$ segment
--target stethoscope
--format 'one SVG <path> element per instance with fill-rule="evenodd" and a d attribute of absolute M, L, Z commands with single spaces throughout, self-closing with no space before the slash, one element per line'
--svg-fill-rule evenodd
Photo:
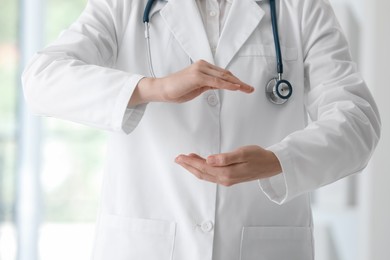
<path fill-rule="evenodd" d="M 278 76 L 271 79 L 268 83 L 265 88 L 266 95 L 270 102 L 278 105 L 283 104 L 291 97 L 293 90 L 291 83 L 283 78 L 283 63 L 278 30 L 275 0 L 270 0 L 270 6 L 272 26 L 274 42 L 275 46 L 277 63 L 277 72 Z M 150 12 L 152 7 L 155 0 L 148 0 L 144 12 L 143 18 L 143 22 L 145 26 L 145 36 L 147 48 L 147 55 L 150 73 L 151 73 L 152 77 L 156 78 L 154 71 L 152 63 L 150 41 L 149 24 Z"/>

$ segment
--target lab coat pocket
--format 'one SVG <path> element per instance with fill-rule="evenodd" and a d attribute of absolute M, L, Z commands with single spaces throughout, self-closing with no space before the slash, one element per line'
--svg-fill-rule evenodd
<path fill-rule="evenodd" d="M 253 44 L 248 44 L 244 45 L 238 53 L 237 55 L 242 57 L 249 56 L 261 56 L 269 58 L 276 59 L 275 48 L 273 45 L 267 45 L 257 44 L 251 43 Z M 281 46 L 282 57 L 284 61 L 296 61 L 298 58 L 298 53 L 297 48 L 293 47 L 289 47 Z"/>
<path fill-rule="evenodd" d="M 244 45 L 237 54 L 237 57 L 246 58 L 246 60 L 249 58 L 261 58 L 261 60 L 265 61 L 267 65 L 268 72 L 274 74 L 276 73 L 276 53 L 274 45 L 266 45 L 255 43 L 249 43 Z M 283 59 L 285 67 L 289 67 L 290 64 L 294 64 L 298 59 L 298 49 L 294 47 L 281 46 L 282 59 Z M 260 65 L 259 63 L 259 67 L 263 67 Z"/>
<path fill-rule="evenodd" d="M 142 219 L 129 218 L 121 216 L 111 215 L 102 215 L 99 222 L 98 232 L 95 244 L 94 260 L 133 260 L 137 259 L 148 260 L 171 260 L 173 256 L 173 252 L 176 226 L 174 222 L 160 220 Z"/>
<path fill-rule="evenodd" d="M 244 227 L 242 232 L 241 247 L 241 256 L 240 260 L 313 260 L 314 258 L 312 236 L 311 228 L 307 227 Z"/>

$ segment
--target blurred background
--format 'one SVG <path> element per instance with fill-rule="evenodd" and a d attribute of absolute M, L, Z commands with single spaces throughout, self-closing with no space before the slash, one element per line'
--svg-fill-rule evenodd
<path fill-rule="evenodd" d="M 49 118 L 37 118 L 27 112 L 21 91 L 20 74 L 28 59 L 38 50 L 54 39 L 78 17 L 86 4 L 86 0 L 0 0 L 0 260 L 47 260 L 90 259 L 94 234 L 94 227 L 99 201 L 102 172 L 105 155 L 106 133 L 82 126 Z M 369 166 L 364 173 L 337 182 L 321 189 L 312 194 L 317 260 L 390 260 L 390 130 L 390 103 L 387 99 L 390 89 L 387 79 L 390 41 L 390 2 L 381 0 L 332 0 L 335 11 L 349 40 L 352 53 L 378 104 L 381 113 L 383 126 L 381 141 Z"/>

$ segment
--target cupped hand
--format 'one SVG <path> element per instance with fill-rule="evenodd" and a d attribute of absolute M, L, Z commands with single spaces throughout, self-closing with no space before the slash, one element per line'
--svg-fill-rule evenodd
<path fill-rule="evenodd" d="M 281 166 L 279 161 L 273 152 L 264 149 L 258 146 L 244 146 L 232 152 L 213 155 L 203 158 L 197 154 L 179 155 L 175 160 L 175 162 L 200 179 L 225 186 L 229 186 L 240 183 L 245 182 L 262 179 L 274 176 L 282 172 Z"/>

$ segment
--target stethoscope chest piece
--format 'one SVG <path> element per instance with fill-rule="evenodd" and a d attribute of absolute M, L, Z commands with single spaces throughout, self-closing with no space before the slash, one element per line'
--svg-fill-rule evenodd
<path fill-rule="evenodd" d="M 265 90 L 266 91 L 266 95 L 270 102 L 279 105 L 283 104 L 288 101 L 288 100 L 291 96 L 293 91 L 291 84 L 286 80 L 281 79 L 273 78 L 268 83 Z"/>

